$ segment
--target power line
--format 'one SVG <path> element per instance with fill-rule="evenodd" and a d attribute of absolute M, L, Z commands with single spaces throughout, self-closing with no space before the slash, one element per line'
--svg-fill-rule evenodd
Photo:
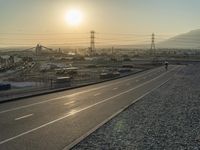
<path fill-rule="evenodd" d="M 85 34 L 89 34 L 87 33 L 19 33 L 21 32 L 17 33 L 7 33 L 3 32 L 5 33 L 1 32 L 0 33 L 2 35 L 68 35 L 66 34 L 73 35 L 71 34 L 75 35 L 79 35 L 78 34 L 82 35 Z"/>
<path fill-rule="evenodd" d="M 92 31 L 90 33 L 90 37 L 88 35 L 88 33 L 0 33 L 0 35 L 7 35 L 5 36 L 1 36 L 0 39 L 0 44 L 3 45 L 36 45 L 31 43 L 34 41 L 38 41 L 41 43 L 52 43 L 49 45 L 85 45 L 89 44 L 89 38 L 90 38 L 90 47 L 91 52 L 94 53 L 95 49 L 95 44 L 99 45 L 103 44 L 112 45 L 123 45 L 124 43 L 128 43 L 125 45 L 141 44 L 148 43 L 148 45 L 151 41 L 151 50 L 155 49 L 155 39 L 155 35 L 142 34 L 126 33 L 100 33 Z M 179 42 L 179 45 L 188 44 L 193 44 L 191 43 L 197 44 L 200 38 L 196 38 L 192 36 L 188 36 L 171 38 L 163 38 L 169 36 L 169 35 L 160 34 L 156 35 L 157 39 L 157 43 L 158 41 L 163 42 L 160 40 L 167 40 L 171 42 Z M 77 36 L 87 35 L 83 37 L 71 37 L 65 36 L 67 34 L 70 35 L 79 35 Z M 30 36 L 26 38 L 24 37 L 15 37 L 17 34 L 17 36 L 22 35 L 28 35 Z M 43 35 L 47 36 L 48 34 L 48 37 L 42 37 L 39 35 Z M 24 42 L 25 41 L 28 43 L 24 44 L 20 42 Z M 59 37 L 54 35 L 64 36 L 64 37 Z M 39 38 L 35 37 L 33 36 L 39 36 Z M 95 34 L 97 34 L 97 37 L 95 37 Z M 15 36 L 13 37 L 9 37 L 13 35 Z M 61 43 L 57 43 L 58 40 Z M 97 42 L 94 40 L 97 39 Z M 150 41 L 150 37 L 151 35 L 151 39 Z M 50 36 L 55 36 L 53 37 Z"/>

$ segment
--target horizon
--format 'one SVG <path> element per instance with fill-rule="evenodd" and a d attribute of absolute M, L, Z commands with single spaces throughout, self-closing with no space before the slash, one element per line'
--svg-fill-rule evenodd
<path fill-rule="evenodd" d="M 106 45 L 114 46 L 117 45 L 134 45 L 149 44 L 151 41 L 151 34 L 155 32 L 156 38 L 156 43 L 170 38 L 199 28 L 200 22 L 198 18 L 200 11 L 198 8 L 200 2 L 196 0 L 189 1 L 185 0 L 166 1 L 162 0 L 153 0 L 150 2 L 126 0 L 127 1 L 117 0 L 112 0 L 108 1 L 104 0 L 99 1 L 85 0 L 84 1 L 78 0 L 64 0 L 56 1 L 46 0 L 42 1 L 38 0 L 30 1 L 32 0 L 20 0 L 16 1 L 12 0 L 0 0 L 0 17 L 1 21 L 0 36 L 0 47 L 27 46 L 35 45 L 39 43 L 52 46 L 88 47 L 90 42 L 90 31 L 95 30 L 96 45 L 100 47 Z"/>

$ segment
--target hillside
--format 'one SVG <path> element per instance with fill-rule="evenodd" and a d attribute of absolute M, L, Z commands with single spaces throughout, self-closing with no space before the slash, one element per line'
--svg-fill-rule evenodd
<path fill-rule="evenodd" d="M 157 47 L 162 48 L 200 48 L 200 29 L 196 29 L 198 30 L 193 30 L 187 33 L 181 34 L 169 39 L 162 42 L 157 43 Z"/>

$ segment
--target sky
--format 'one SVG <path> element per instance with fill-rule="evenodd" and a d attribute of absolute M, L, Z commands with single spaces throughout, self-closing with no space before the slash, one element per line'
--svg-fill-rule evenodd
<path fill-rule="evenodd" d="M 43 43 L 49 45 L 69 44 L 74 45 L 88 44 L 91 30 L 95 30 L 97 44 L 112 44 L 118 43 L 124 39 L 121 43 L 123 44 L 130 43 L 131 40 L 139 43 L 149 41 L 150 36 L 153 32 L 157 35 L 157 39 L 160 40 L 192 30 L 200 28 L 200 8 L 199 10 L 200 0 L 0 0 L 0 46 L 15 45 L 24 45 L 22 44 L 32 45 L 38 43 Z M 72 9 L 80 11 L 82 15 L 82 21 L 79 25 L 73 26 L 66 22 L 66 12 Z"/>

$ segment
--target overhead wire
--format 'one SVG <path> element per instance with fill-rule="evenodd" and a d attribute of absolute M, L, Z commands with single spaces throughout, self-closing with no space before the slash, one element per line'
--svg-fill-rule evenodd
<path fill-rule="evenodd" d="M 0 45 L 34 45 L 34 41 L 44 43 L 50 45 L 85 45 L 90 43 L 90 39 L 89 32 L 87 33 L 21 33 L 23 32 L 15 33 L 2 33 L 1 31 L 0 36 Z M 134 44 L 151 43 L 151 34 L 146 34 L 126 33 L 102 33 L 96 32 L 95 39 L 95 44 L 98 45 L 118 45 L 122 44 L 130 45 Z M 155 34 L 155 37 L 156 43 L 162 41 L 167 40 L 171 42 L 177 42 L 181 45 L 190 44 L 195 44 L 200 40 L 191 36 L 177 37 L 173 38 L 169 38 L 169 34 Z M 66 35 L 78 35 L 83 37 L 67 37 Z M 82 35 L 86 35 L 84 38 Z M 22 42 L 26 42 L 27 43 L 22 43 Z M 23 37 L 20 36 L 25 36 Z M 39 36 L 37 37 L 34 36 Z"/>

